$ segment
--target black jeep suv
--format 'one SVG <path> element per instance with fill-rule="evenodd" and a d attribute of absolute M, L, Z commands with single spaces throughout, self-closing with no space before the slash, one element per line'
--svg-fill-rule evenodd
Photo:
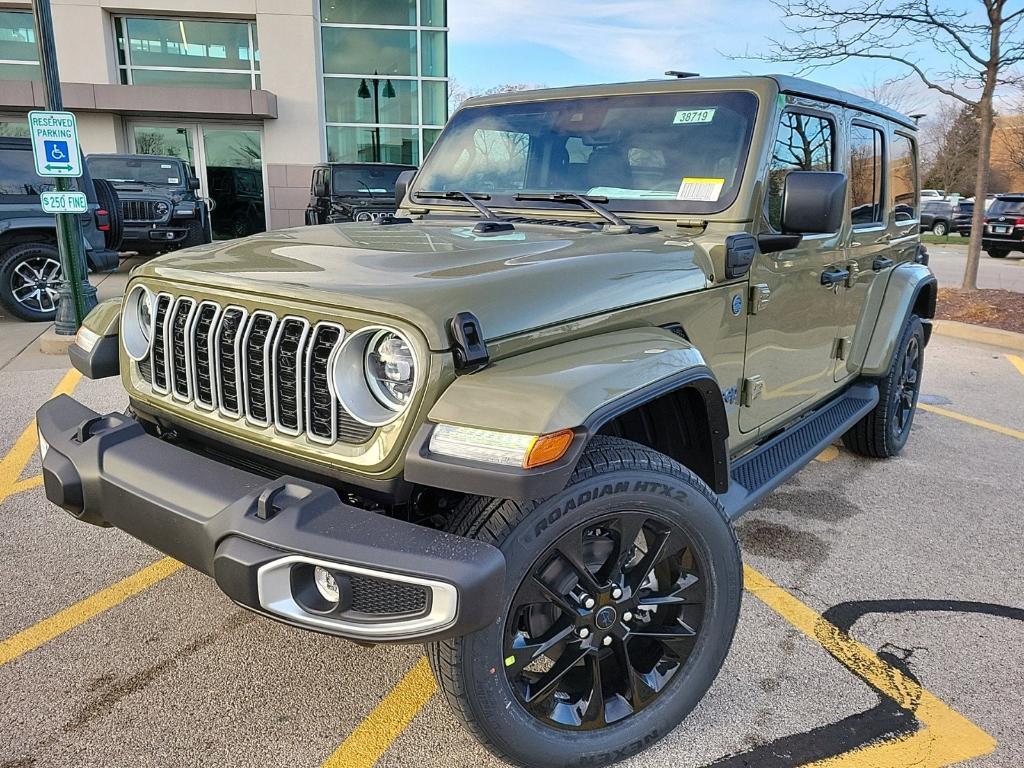
<path fill-rule="evenodd" d="M 43 212 L 39 195 L 54 188 L 53 179 L 40 177 L 36 174 L 30 139 L 3 137 L 0 141 L 0 302 L 15 316 L 26 321 L 52 321 L 55 316 L 62 274 L 58 249 L 55 216 Z M 88 267 L 94 271 L 108 271 L 118 268 L 122 225 L 117 194 L 110 184 L 102 180 L 92 180 L 87 169 L 77 181 L 78 189 L 87 195 L 90 211 L 80 216 Z"/>
<path fill-rule="evenodd" d="M 394 164 L 365 163 L 361 164 L 325 164 L 314 168 L 311 183 L 311 200 L 306 212 L 305 223 L 310 225 L 357 221 L 370 221 L 393 216 L 396 208 L 395 187 L 399 175 L 406 170 L 416 170 L 415 166 Z"/>
<path fill-rule="evenodd" d="M 991 258 L 1004 258 L 1011 252 L 1024 250 L 1024 193 L 998 195 L 987 211 L 983 234 L 983 248 Z"/>
<path fill-rule="evenodd" d="M 125 225 L 123 248 L 146 256 L 211 242 L 212 238 L 210 211 L 206 201 L 197 194 L 200 184 L 188 164 L 178 158 L 169 156 L 94 154 L 88 156 L 87 161 L 92 177 L 109 180 L 117 190 Z"/>

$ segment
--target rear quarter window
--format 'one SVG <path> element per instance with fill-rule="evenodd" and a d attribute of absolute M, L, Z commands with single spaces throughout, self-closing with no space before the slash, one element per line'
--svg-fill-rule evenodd
<path fill-rule="evenodd" d="M 37 196 L 46 191 L 54 190 L 54 183 L 50 180 L 41 178 L 36 174 L 32 152 L 27 150 L 8 150 L 0 152 L 0 194 L 5 195 L 28 196 Z"/>

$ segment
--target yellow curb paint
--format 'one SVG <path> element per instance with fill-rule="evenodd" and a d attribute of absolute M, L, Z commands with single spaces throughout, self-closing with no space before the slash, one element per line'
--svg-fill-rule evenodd
<path fill-rule="evenodd" d="M 966 423 L 975 426 L 979 427 L 1020 440 L 1024 440 L 1024 431 L 1022 431 L 1003 426 L 965 415 L 929 404 L 919 403 L 918 407 L 922 410 Z"/>
<path fill-rule="evenodd" d="M 418 662 L 323 764 L 322 768 L 372 768 L 436 691 L 436 685 L 427 660 L 421 657 Z"/>
<path fill-rule="evenodd" d="M 898 670 L 882 660 L 872 651 L 843 632 L 785 590 L 749 566 L 744 566 L 746 589 L 805 635 L 819 644 L 852 672 L 877 690 L 895 701 L 898 706 L 913 713 L 922 725 L 922 729 L 904 738 L 880 742 L 810 764 L 814 768 L 876 768 L 880 766 L 926 768 L 939 768 L 992 753 L 997 742 L 985 732 Z"/>
<path fill-rule="evenodd" d="M 815 461 L 826 463 L 834 460 L 839 457 L 840 453 L 839 449 L 835 446 L 827 446 L 815 459 Z"/>
<path fill-rule="evenodd" d="M 0 503 L 13 494 L 33 486 L 20 487 L 19 479 L 25 468 L 38 446 L 38 435 L 34 418 L 16 441 L 14 445 L 0 462 Z M 64 376 L 53 392 L 51 398 L 62 394 L 71 394 L 81 379 L 81 375 L 76 369 L 71 369 Z"/>
<path fill-rule="evenodd" d="M 0 642 L 0 666 L 12 661 L 75 628 L 171 575 L 184 566 L 180 563 L 168 557 L 163 559 L 71 606 Z"/>
<path fill-rule="evenodd" d="M 1006 355 L 1006 357 L 1009 361 L 1018 371 L 1020 373 L 1024 376 L 1024 358 L 1014 355 Z"/>

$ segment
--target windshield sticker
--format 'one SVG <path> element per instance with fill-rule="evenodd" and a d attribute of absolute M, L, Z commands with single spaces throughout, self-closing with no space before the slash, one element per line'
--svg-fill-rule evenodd
<path fill-rule="evenodd" d="M 725 179 L 719 178 L 692 178 L 688 177 L 683 179 L 676 199 L 683 201 L 710 202 L 717 202 L 725 185 Z"/>
<path fill-rule="evenodd" d="M 159 166 L 163 169 L 169 169 L 173 168 L 173 164 L 162 164 Z"/>
<path fill-rule="evenodd" d="M 167 181 L 168 184 L 176 185 L 176 184 L 180 183 L 180 181 L 179 177 L 169 177 Z"/>
<path fill-rule="evenodd" d="M 681 110 L 676 112 L 673 124 L 679 125 L 702 124 L 707 124 L 712 122 L 716 113 L 716 108 L 709 108 L 705 109 Z"/>

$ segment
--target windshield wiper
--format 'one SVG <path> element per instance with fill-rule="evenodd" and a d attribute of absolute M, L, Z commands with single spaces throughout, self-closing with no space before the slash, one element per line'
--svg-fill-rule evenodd
<path fill-rule="evenodd" d="M 477 210 L 485 219 L 501 221 L 501 219 L 488 208 L 479 201 L 491 199 L 490 195 L 482 193 L 469 193 L 462 191 L 430 192 L 425 192 L 417 191 L 416 195 L 421 198 L 430 199 L 464 200 Z"/>
<path fill-rule="evenodd" d="M 358 182 L 363 185 L 363 187 L 368 195 L 372 199 L 376 199 L 376 197 L 370 188 L 368 184 L 361 179 L 357 179 Z"/>
<path fill-rule="evenodd" d="M 609 198 L 602 196 L 590 196 L 573 193 L 557 192 L 559 193 L 517 193 L 513 198 L 518 201 L 539 201 L 573 203 L 586 208 L 597 214 L 616 227 L 624 227 L 631 233 L 643 234 L 658 231 L 658 227 L 632 225 L 610 210 L 603 205 L 609 202 Z"/>

